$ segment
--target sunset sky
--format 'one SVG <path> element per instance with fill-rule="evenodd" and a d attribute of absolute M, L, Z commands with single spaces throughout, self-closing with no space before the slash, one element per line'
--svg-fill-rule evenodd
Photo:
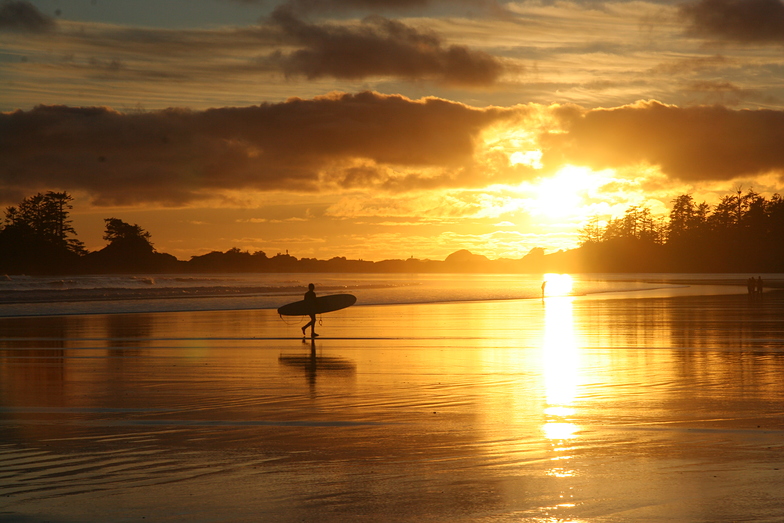
<path fill-rule="evenodd" d="M 373 260 L 408 257 L 442 259 L 459 248 L 496 258 L 519 258 L 536 246 L 549 252 L 577 246 L 578 230 L 590 216 L 621 216 L 629 205 L 646 205 L 655 213 L 666 213 L 674 196 L 686 193 L 711 204 L 740 187 L 769 196 L 782 190 L 784 167 L 784 3 L 778 0 L 614 1 L 375 0 L 0 0 L 0 204 L 7 207 L 39 191 L 66 190 L 75 197 L 72 217 L 78 236 L 91 249 L 102 248 L 103 218 L 116 217 L 150 230 L 155 248 L 181 258 L 230 248 L 326 259 L 335 256 Z"/>

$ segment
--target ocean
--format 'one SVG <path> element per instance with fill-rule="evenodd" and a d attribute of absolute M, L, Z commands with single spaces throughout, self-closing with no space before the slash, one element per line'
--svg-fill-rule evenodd
<path fill-rule="evenodd" d="M 83 314 L 272 309 L 301 298 L 309 283 L 314 283 L 318 294 L 351 293 L 358 297 L 357 305 L 378 305 L 542 298 L 541 282 L 550 276 L 539 274 L 380 274 L 275 274 L 134 275 L 48 277 L 22 276 L 7 276 L 0 280 L 0 317 L 37 315 Z M 555 289 L 553 284 L 547 292 L 577 296 L 628 297 L 731 294 L 746 292 L 745 282 L 747 274 L 578 274 L 569 276 L 571 281 L 567 289 Z M 765 281 L 783 281 L 784 274 L 764 274 Z"/>

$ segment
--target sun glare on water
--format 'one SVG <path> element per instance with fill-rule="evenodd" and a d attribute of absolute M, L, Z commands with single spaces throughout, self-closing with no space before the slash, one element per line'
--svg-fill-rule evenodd
<path fill-rule="evenodd" d="M 574 438 L 580 429 L 572 420 L 576 410 L 574 405 L 579 393 L 579 378 L 580 370 L 578 342 L 574 327 L 572 297 L 560 296 L 544 300 L 545 314 L 545 327 L 542 347 L 543 361 L 543 373 L 547 405 L 545 412 L 547 420 L 542 428 L 547 439 L 552 440 L 568 440 Z M 562 285 L 560 290 L 565 291 L 571 288 L 571 279 L 568 275 L 550 274 L 548 282 L 557 287 Z"/>
<path fill-rule="evenodd" d="M 573 289 L 573 278 L 568 274 L 564 274 L 548 273 L 544 275 L 543 292 L 544 296 L 567 296 L 571 294 Z"/>

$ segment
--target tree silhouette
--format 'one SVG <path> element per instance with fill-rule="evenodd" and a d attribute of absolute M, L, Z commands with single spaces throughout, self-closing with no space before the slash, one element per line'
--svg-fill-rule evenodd
<path fill-rule="evenodd" d="M 587 223 L 580 229 L 579 234 L 581 245 L 592 244 L 596 244 L 601 242 L 603 234 L 603 231 L 600 224 L 600 218 L 598 215 L 594 215 L 589 218 Z"/>
<path fill-rule="evenodd" d="M 180 265 L 174 256 L 156 252 L 150 240 L 151 234 L 136 224 L 130 224 L 118 218 L 106 218 L 105 223 L 105 232 L 103 237 L 109 244 L 99 251 L 86 255 L 84 265 L 87 271 L 98 273 L 146 273 L 175 272 L 180 269 Z"/>
<path fill-rule="evenodd" d="M 105 222 L 105 232 L 102 238 L 109 242 L 109 246 L 113 249 L 131 250 L 135 250 L 143 252 L 153 252 L 154 248 L 150 240 L 151 234 L 143 229 L 138 224 L 130 224 L 116 218 L 108 218 L 104 220 Z"/>
<path fill-rule="evenodd" d="M 47 242 L 81 254 L 84 249 L 82 242 L 68 236 L 76 234 L 68 215 L 72 207 L 71 203 L 73 199 L 67 192 L 54 192 L 50 191 L 45 194 L 39 193 L 23 200 L 18 207 L 7 207 L 5 218 L 6 228 L 21 228 L 29 230 L 32 234 Z"/>
<path fill-rule="evenodd" d="M 50 192 L 44 194 L 40 193 L 24 199 L 18 206 L 8 207 L 5 212 L 4 225 L 0 233 L 0 270 L 9 273 L 63 273 L 75 270 L 78 258 L 85 252 L 83 243 L 75 238 L 75 232 L 68 217 L 73 198 L 66 192 Z"/>

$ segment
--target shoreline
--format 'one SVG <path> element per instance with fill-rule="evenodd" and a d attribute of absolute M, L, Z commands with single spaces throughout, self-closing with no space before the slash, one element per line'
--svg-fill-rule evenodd
<path fill-rule="evenodd" d="M 225 275 L 211 274 L 186 279 L 162 277 L 152 283 L 143 275 L 104 278 L 70 279 L 61 283 L 35 279 L 20 283 L 0 284 L 0 318 L 7 318 L 207 311 L 231 311 L 275 310 L 282 305 L 300 299 L 307 280 L 299 280 L 300 275 L 281 274 L 263 275 L 238 273 Z M 311 275 L 320 295 L 349 292 L 358 297 L 356 307 L 413 304 L 469 303 L 478 302 L 540 301 L 543 275 L 451 275 L 410 274 L 367 277 L 353 274 L 339 275 L 323 273 Z M 571 300 L 637 300 L 670 297 L 747 294 L 744 275 L 732 274 L 578 274 L 572 275 Z M 765 274 L 766 294 L 784 288 L 784 274 Z M 544 297 L 551 300 L 560 294 Z M 546 288 L 555 293 L 556 287 Z"/>
<path fill-rule="evenodd" d="M 336 311 L 340 314 L 359 309 L 388 307 L 467 306 L 474 304 L 502 305 L 516 302 L 534 304 L 567 300 L 575 303 L 585 302 L 644 303 L 654 301 L 676 301 L 682 304 L 691 302 L 742 301 L 758 306 L 764 304 L 767 298 L 777 301 L 784 297 L 784 289 L 776 288 L 767 290 L 761 295 L 749 295 L 743 289 L 732 292 L 694 292 L 674 293 L 672 288 L 654 289 L 640 291 L 609 291 L 578 295 L 574 294 L 561 296 L 510 298 L 484 299 L 459 299 L 432 301 L 356 304 L 346 310 Z M 19 319 L 31 320 L 49 318 L 87 317 L 102 316 L 194 314 L 220 314 L 266 312 L 278 318 L 276 312 L 277 306 L 262 307 L 249 305 L 245 307 L 207 308 L 187 308 L 171 310 L 113 310 L 90 311 L 48 312 L 20 314 L 3 314 L 0 308 L 0 322 Z M 104 301 L 108 304 L 120 304 L 125 301 L 134 302 L 142 302 L 146 299 L 140 298 L 135 300 L 103 300 L 48 302 L 24 302 L 0 305 L 65 305 L 77 303 L 95 303 Z M 191 297 L 182 299 L 191 302 L 206 301 L 209 297 Z M 238 297 L 256 299 L 258 296 L 219 296 L 218 298 Z M 174 300 L 178 297 L 156 298 L 152 300 Z M 326 313 L 327 317 L 332 317 L 336 313 Z"/>

